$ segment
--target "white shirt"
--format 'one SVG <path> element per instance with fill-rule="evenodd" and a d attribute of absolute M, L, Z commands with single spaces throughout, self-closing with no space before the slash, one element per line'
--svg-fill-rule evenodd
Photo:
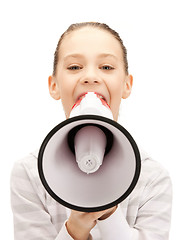
<path fill-rule="evenodd" d="M 115 212 L 108 218 L 102 221 L 97 221 L 96 226 L 92 229 L 91 234 L 93 240 L 169 240 L 169 233 L 171 217 L 172 188 L 170 178 L 167 171 L 158 163 L 150 158 L 146 153 L 141 152 L 141 172 L 138 183 L 130 195 L 120 204 Z M 11 180 L 11 200 L 14 219 L 14 240 L 72 240 L 66 229 L 65 224 L 70 214 L 70 210 L 61 205 L 57 202 L 47 193 L 42 184 L 39 177 L 37 167 L 37 160 L 38 152 L 33 152 L 23 159 L 16 162 L 12 171 Z"/>

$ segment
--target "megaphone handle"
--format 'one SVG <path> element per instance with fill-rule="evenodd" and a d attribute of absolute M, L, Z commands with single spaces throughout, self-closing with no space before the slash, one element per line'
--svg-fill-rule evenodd
<path fill-rule="evenodd" d="M 92 173 L 98 170 L 98 169 L 102 164 L 104 156 L 107 140 L 105 135 L 103 131 L 99 128 L 95 126 L 86 126 L 78 131 L 75 137 L 74 143 L 75 145 L 75 150 L 76 160 L 80 169 L 84 172 L 87 173 Z"/>

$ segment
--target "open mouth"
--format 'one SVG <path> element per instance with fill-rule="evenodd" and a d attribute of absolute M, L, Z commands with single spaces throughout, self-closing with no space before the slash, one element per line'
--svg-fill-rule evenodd
<path fill-rule="evenodd" d="M 78 102 L 78 101 L 83 99 L 88 92 L 84 92 L 86 93 L 82 93 L 77 99 L 76 102 Z"/>
<path fill-rule="evenodd" d="M 105 97 L 101 94 L 95 92 L 95 93 L 97 96 L 99 98 L 107 103 L 107 101 Z"/>
<path fill-rule="evenodd" d="M 80 94 L 76 100 L 76 101 L 73 106 L 72 109 L 80 104 L 82 100 L 86 95 L 88 93 L 92 93 L 96 94 L 96 97 L 99 98 L 103 105 L 110 109 L 110 106 L 107 100 L 104 96 L 103 94 L 96 92 L 85 92 L 81 94 Z"/>
<path fill-rule="evenodd" d="M 99 99 L 107 103 L 107 101 L 105 97 L 101 94 L 96 92 L 94 92 Z M 86 92 L 82 94 L 78 97 L 77 101 L 82 100 L 88 92 Z"/>

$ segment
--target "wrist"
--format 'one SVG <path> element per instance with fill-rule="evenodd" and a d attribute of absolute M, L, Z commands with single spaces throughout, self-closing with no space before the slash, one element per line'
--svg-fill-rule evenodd
<path fill-rule="evenodd" d="M 103 215 L 99 218 L 98 219 L 98 220 L 102 221 L 100 220 L 104 220 L 111 216 L 116 210 L 118 206 L 116 206 L 112 209 L 113 210 Z"/>
<path fill-rule="evenodd" d="M 85 230 L 87 231 L 85 231 L 81 229 L 76 226 L 75 226 L 68 221 L 67 221 L 65 225 L 68 233 L 74 240 L 89 240 L 93 239 L 91 237 L 90 231 Z"/>

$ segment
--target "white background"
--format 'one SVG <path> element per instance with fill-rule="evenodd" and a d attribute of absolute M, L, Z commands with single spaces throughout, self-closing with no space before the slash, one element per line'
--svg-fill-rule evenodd
<path fill-rule="evenodd" d="M 48 77 L 52 72 L 53 56 L 59 37 L 71 23 L 87 21 L 97 21 L 106 23 L 119 32 L 128 50 L 129 71 L 134 76 L 134 83 L 133 92 L 129 99 L 123 101 L 120 114 L 119 122 L 130 131 L 136 141 L 140 145 L 155 159 L 163 164 L 169 171 L 172 179 L 174 192 L 172 224 L 170 240 L 179 239 L 178 228 L 178 218 L 179 209 L 178 204 L 179 200 L 178 187 L 179 178 L 178 167 L 179 158 L 178 154 L 179 144 L 178 138 L 179 134 L 179 115 L 178 111 L 179 97 L 178 57 L 179 53 L 179 7 L 177 1 L 171 0 L 151 0 L 99 1 L 89 1 L 79 0 L 73 1 L 33 0 L 29 1 L 19 0 L 0 1 L 0 105 L 0 143 L 1 159 L 0 188 L 1 192 L 0 213 L 1 239 L 13 239 L 13 225 L 10 204 L 9 189 L 10 173 L 14 162 L 39 147 L 42 141 L 51 128 L 65 119 L 61 104 L 51 99 L 48 93 L 47 82 Z"/>

